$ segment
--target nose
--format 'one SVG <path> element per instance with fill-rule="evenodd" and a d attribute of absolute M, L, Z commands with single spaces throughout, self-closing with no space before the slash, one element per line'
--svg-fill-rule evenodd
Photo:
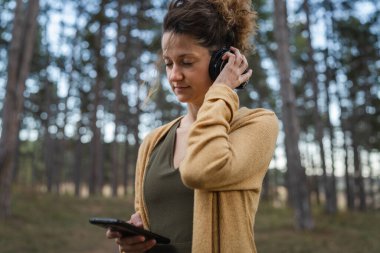
<path fill-rule="evenodd" d="M 180 68 L 175 64 L 173 64 L 173 66 L 171 70 L 170 71 L 169 76 L 169 80 L 170 82 L 174 82 L 179 81 L 183 79 L 183 74 Z"/>

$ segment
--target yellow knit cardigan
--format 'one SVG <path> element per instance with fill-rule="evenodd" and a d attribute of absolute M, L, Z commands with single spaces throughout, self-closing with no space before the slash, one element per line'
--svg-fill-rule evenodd
<path fill-rule="evenodd" d="M 272 158 L 278 133 L 278 120 L 273 112 L 263 109 L 255 109 L 239 108 L 239 99 L 235 92 L 227 86 L 213 85 L 206 94 L 204 102 L 199 111 L 197 117 L 190 130 L 186 155 L 179 168 L 182 180 L 186 186 L 194 189 L 193 241 L 192 248 L 192 253 L 245 253 L 256 252 L 253 229 L 256 211 L 258 206 L 263 179 Z M 138 159 L 136 167 L 135 196 L 135 208 L 142 218 L 144 227 L 149 228 L 149 218 L 144 201 L 143 185 L 146 168 L 152 151 L 157 143 L 180 118 L 156 129 L 145 138 L 139 150 Z"/>

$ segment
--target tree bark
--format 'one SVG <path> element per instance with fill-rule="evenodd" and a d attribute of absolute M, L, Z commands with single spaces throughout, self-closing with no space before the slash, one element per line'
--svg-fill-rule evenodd
<path fill-rule="evenodd" d="M 374 189 L 375 184 L 374 173 L 374 168 L 372 163 L 371 162 L 371 153 L 369 150 L 367 153 L 367 163 L 369 170 L 369 194 L 371 201 L 371 209 L 375 210 L 376 208 L 376 195 Z"/>
<path fill-rule="evenodd" d="M 315 164 L 314 155 L 314 154 L 312 150 L 309 151 L 311 145 L 308 145 L 309 148 L 306 149 L 307 155 L 309 158 L 310 162 L 309 167 L 313 172 L 313 173 L 310 177 L 309 182 L 310 182 L 309 186 L 310 196 L 313 196 L 312 193 L 315 193 L 315 199 L 317 206 L 321 206 L 321 199 L 319 177 L 319 170 L 318 172 Z"/>
<path fill-rule="evenodd" d="M 323 3 L 325 10 L 326 33 L 327 43 L 327 47 L 325 51 L 326 78 L 325 85 L 326 107 L 330 106 L 330 98 L 329 87 L 336 79 L 336 63 L 335 65 L 336 58 L 334 51 L 335 49 L 331 45 L 337 41 L 335 33 L 335 24 L 336 22 L 334 18 L 334 6 L 330 0 L 324 0 Z M 346 131 L 345 120 L 342 115 L 344 109 L 341 102 L 341 98 L 338 91 L 336 94 L 341 111 L 340 118 L 341 126 L 343 137 L 343 149 L 345 153 L 344 163 L 345 173 L 345 185 L 346 207 L 347 209 L 352 210 L 354 209 L 354 201 L 352 177 L 349 171 L 348 152 Z M 330 139 L 330 143 L 332 167 L 331 178 L 330 183 L 328 184 L 335 199 L 332 199 L 332 204 L 337 206 L 336 189 L 335 166 L 335 155 L 334 157 L 335 151 L 334 142 L 335 138 L 334 129 L 331 123 L 330 115 L 331 114 L 327 113 L 327 126 L 329 131 Z M 327 58 L 334 59 L 334 61 L 328 61 Z"/>
<path fill-rule="evenodd" d="M 53 192 L 57 192 L 57 189 L 55 188 L 56 182 L 56 174 L 57 172 L 54 160 L 54 156 L 55 142 L 49 132 L 49 128 L 52 116 L 51 105 L 53 102 L 51 98 L 52 97 L 51 84 L 46 78 L 43 85 L 44 86 L 43 91 L 43 103 L 42 108 L 46 115 L 46 119 L 42 120 L 43 132 L 43 150 L 44 164 L 46 176 L 46 182 L 47 192 L 51 193 Z"/>
<path fill-rule="evenodd" d="M 323 176 L 322 175 L 324 192 L 326 201 L 325 206 L 325 211 L 330 214 L 336 213 L 337 209 L 335 192 L 330 185 L 334 181 L 330 179 L 335 177 L 334 174 L 328 175 L 326 165 L 325 150 L 323 142 L 324 128 L 323 122 L 319 108 L 319 102 L 318 104 L 320 90 L 319 92 L 316 68 L 316 64 L 314 60 L 314 50 L 312 46 L 311 34 L 310 23 L 310 12 L 308 0 L 303 0 L 303 8 L 306 15 L 306 28 L 308 33 L 307 42 L 307 48 L 309 61 L 306 70 L 312 85 L 314 106 L 313 111 L 313 117 L 315 125 L 315 139 L 318 143 Z M 329 114 L 329 111 L 327 110 L 326 114 Z M 333 165 L 333 159 L 332 162 Z"/>
<path fill-rule="evenodd" d="M 95 36 L 95 43 L 94 47 L 95 53 L 95 69 L 97 74 L 94 87 L 93 88 L 93 97 L 94 95 L 93 106 L 91 128 L 93 135 L 91 141 L 91 155 L 92 163 L 91 161 L 90 190 L 90 195 L 98 194 L 102 192 L 103 182 L 103 157 L 102 140 L 101 127 L 99 123 L 100 121 L 97 114 L 101 103 L 101 93 L 104 81 L 104 65 L 103 56 L 101 55 L 102 41 L 104 34 L 104 23 L 105 19 L 101 18 L 99 22 L 99 28 Z M 97 15 L 103 16 L 106 2 L 103 0 L 101 2 L 101 7 Z"/>
<path fill-rule="evenodd" d="M 355 209 L 354 192 L 355 191 L 354 187 L 355 187 L 352 181 L 352 177 L 350 172 L 349 169 L 349 158 L 347 140 L 347 133 L 345 120 L 343 116 L 345 113 L 345 109 L 342 104 L 342 100 L 340 95 L 337 91 L 337 96 L 340 109 L 341 112 L 340 115 L 341 128 L 343 136 L 343 148 L 345 155 L 344 159 L 345 179 L 345 188 L 346 204 L 346 208 L 349 210 L 353 210 Z"/>
<path fill-rule="evenodd" d="M 335 166 L 335 147 L 334 143 L 335 139 L 335 134 L 333 126 L 331 120 L 329 112 L 330 98 L 329 88 L 335 79 L 336 74 L 334 70 L 335 66 L 331 66 L 332 64 L 327 61 L 328 57 L 335 59 L 335 57 L 333 54 L 333 49 L 330 48 L 334 40 L 334 30 L 335 22 L 333 12 L 334 11 L 332 3 L 328 0 L 324 0 L 325 12 L 326 32 L 327 41 L 328 41 L 325 55 L 326 75 L 326 81 L 324 82 L 327 112 L 326 116 L 327 116 L 326 122 L 330 139 L 331 168 L 331 177 L 328 182 L 328 186 L 330 190 L 332 198 L 329 199 L 330 203 L 329 204 L 333 210 L 337 211 L 337 191 L 336 187 Z"/>
<path fill-rule="evenodd" d="M 287 161 L 289 194 L 291 203 L 295 212 L 295 224 L 298 229 L 313 229 L 314 223 L 311 215 L 311 211 L 307 186 L 305 169 L 301 166 L 300 154 L 298 145 L 299 139 L 299 123 L 296 112 L 295 99 L 294 90 L 290 82 L 290 68 L 291 60 L 289 50 L 289 33 L 287 23 L 287 17 L 286 0 L 276 0 L 274 4 L 274 17 L 275 37 L 278 47 L 276 54 L 279 68 L 282 103 L 282 117 L 285 133 L 285 145 Z"/>
<path fill-rule="evenodd" d="M 131 149 L 129 141 L 128 136 L 131 130 L 129 125 L 131 116 L 130 109 L 129 100 L 128 96 L 121 96 L 121 104 L 124 108 L 125 114 L 125 120 L 123 119 L 126 130 L 125 136 L 127 137 L 124 144 L 123 168 L 122 173 L 123 181 L 124 195 L 128 196 L 128 189 L 130 181 L 133 185 L 135 183 L 130 180 L 130 174 L 135 165 L 131 163 L 131 157 L 134 155 L 131 155 Z M 124 59 L 121 71 L 124 73 L 128 71 L 131 66 L 132 58 L 130 54 L 130 50 L 125 46 L 123 51 L 125 59 Z M 128 23 L 128 26 L 125 32 L 126 41 L 130 46 L 132 38 L 131 33 L 132 27 L 130 23 Z M 125 18 L 129 19 L 132 18 L 128 16 Z"/>
<path fill-rule="evenodd" d="M 12 35 L 8 58 L 8 74 L 5 99 L 3 104 L 2 127 L 2 132 L 0 142 L 0 217 L 6 217 L 10 215 L 12 169 L 13 171 L 21 118 L 23 110 L 25 83 L 29 73 L 31 60 L 33 53 L 37 23 L 37 17 L 39 10 L 39 0 L 30 0 L 28 3 L 27 13 L 23 13 L 24 5 L 22 0 L 17 0 L 16 5 Z"/>
<path fill-rule="evenodd" d="M 354 169 L 355 173 L 354 174 L 355 182 L 356 196 L 358 197 L 359 201 L 358 209 L 361 211 L 365 211 L 367 207 L 366 200 L 366 195 L 364 186 L 364 182 L 362 174 L 362 166 L 360 150 L 358 144 L 355 127 L 353 125 L 351 129 L 352 139 L 352 146 L 354 158 Z"/>
<path fill-rule="evenodd" d="M 131 157 L 130 152 L 129 142 L 127 139 L 125 142 L 124 154 L 124 158 L 123 163 L 124 161 L 123 168 L 123 181 L 124 195 L 128 195 L 129 178 L 130 178 L 129 174 L 131 170 L 130 157 Z M 128 135 L 128 133 L 125 134 Z"/>
<path fill-rule="evenodd" d="M 116 76 L 113 81 L 113 87 L 115 98 L 113 102 L 114 124 L 115 125 L 114 132 L 114 139 L 112 145 L 112 173 L 111 177 L 112 181 L 111 183 L 112 187 L 112 195 L 117 197 L 117 190 L 119 183 L 120 161 L 119 156 L 120 150 L 120 146 L 117 140 L 117 137 L 120 131 L 121 115 L 120 109 L 121 103 L 121 97 L 122 93 L 121 88 L 122 82 L 123 64 L 125 60 L 125 42 L 120 41 L 125 34 L 124 31 L 122 21 L 123 14 L 122 10 L 123 5 L 123 1 L 119 0 L 117 2 L 118 6 L 117 8 L 118 12 L 117 23 L 117 36 L 115 58 L 116 56 L 116 62 L 115 67 L 117 72 Z"/>
<path fill-rule="evenodd" d="M 72 41 L 72 49 L 68 64 L 64 64 L 65 71 L 68 75 L 68 88 L 64 103 L 65 105 L 65 121 L 64 126 L 66 126 L 69 115 L 69 100 L 74 93 L 75 89 L 78 84 L 78 80 L 75 80 L 74 75 L 72 72 L 76 71 L 76 64 L 81 64 L 79 59 L 83 52 L 80 46 L 81 38 L 79 20 L 83 16 L 84 8 L 82 1 L 78 1 L 76 6 L 77 14 L 74 20 L 74 33 Z M 71 170 L 73 175 L 74 191 L 75 196 L 81 196 L 81 190 L 83 173 L 82 170 L 83 163 L 82 161 L 84 153 L 83 151 L 84 147 L 81 141 L 82 134 L 80 130 L 84 126 L 81 116 L 76 123 L 76 133 L 74 151 L 73 157 L 74 157 L 73 165 Z M 79 100 L 81 95 L 79 91 Z M 79 113 L 82 114 L 82 109 Z"/>
<path fill-rule="evenodd" d="M 44 151 L 44 162 L 46 173 L 46 182 L 47 192 L 51 193 L 52 192 L 53 192 L 54 181 L 55 176 L 53 163 L 51 153 L 53 149 L 53 141 L 49 133 L 47 128 L 45 128 L 44 137 L 44 143 L 43 147 Z"/>
<path fill-rule="evenodd" d="M 83 145 L 81 141 L 81 135 L 80 130 L 79 130 L 81 126 L 78 122 L 77 133 L 78 139 L 76 140 L 75 145 L 74 164 L 73 174 L 74 182 L 74 190 L 75 196 L 81 196 L 81 187 L 82 177 L 82 173 L 81 169 L 83 164 L 82 165 L 83 150 L 82 152 L 83 146 L 82 148 Z"/>

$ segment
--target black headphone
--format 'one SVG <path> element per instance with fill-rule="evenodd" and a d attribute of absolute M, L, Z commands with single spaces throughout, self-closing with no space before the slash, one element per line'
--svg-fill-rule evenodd
<path fill-rule="evenodd" d="M 228 62 L 222 60 L 222 56 L 227 52 L 229 51 L 232 52 L 232 51 L 225 47 L 213 52 L 211 58 L 209 65 L 209 74 L 212 81 L 215 81 L 217 77 L 220 73 L 226 64 Z M 246 82 L 235 88 L 240 90 L 244 89 L 248 82 L 247 80 Z M 247 73 L 248 71 L 249 70 L 245 70 L 243 74 Z"/>

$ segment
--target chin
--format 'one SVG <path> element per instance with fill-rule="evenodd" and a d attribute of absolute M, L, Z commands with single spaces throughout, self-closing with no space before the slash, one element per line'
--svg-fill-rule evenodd
<path fill-rule="evenodd" d="M 177 100 L 182 103 L 187 103 L 191 100 L 187 97 L 181 96 L 177 96 Z"/>

